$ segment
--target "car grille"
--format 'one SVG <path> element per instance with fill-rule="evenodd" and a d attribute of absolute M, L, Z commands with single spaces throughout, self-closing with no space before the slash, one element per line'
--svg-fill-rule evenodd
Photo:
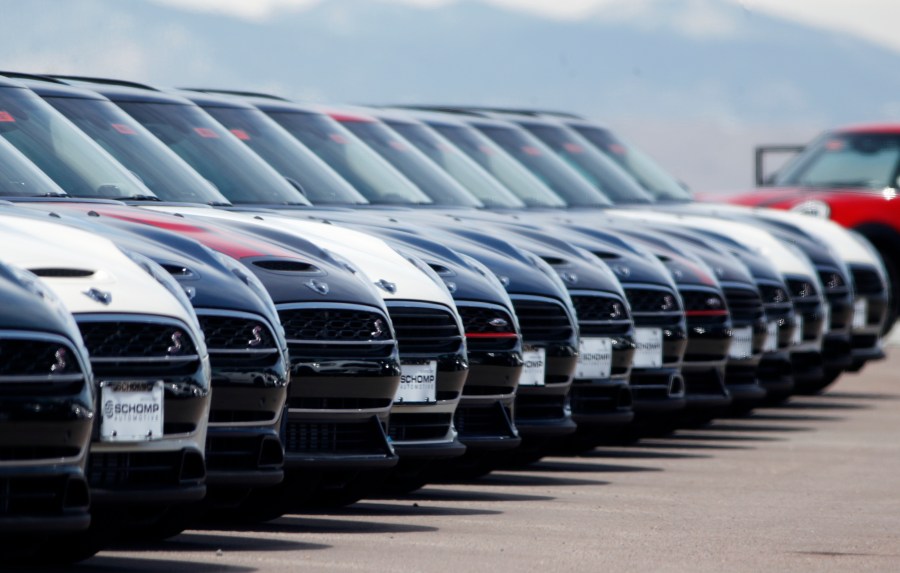
<path fill-rule="evenodd" d="M 760 294 L 756 289 L 726 286 L 723 290 L 725 295 L 732 321 L 736 326 L 740 325 L 749 324 L 761 320 L 765 317 L 765 312 Z"/>
<path fill-rule="evenodd" d="M 856 294 L 871 295 L 880 295 L 884 293 L 885 287 L 880 276 L 874 269 L 856 266 L 851 268 L 853 284 Z"/>
<path fill-rule="evenodd" d="M 344 307 L 339 306 L 333 307 L 307 306 L 309 307 L 287 307 L 279 308 L 279 316 L 283 326 L 292 358 L 325 358 L 382 357 L 389 356 L 393 351 L 394 343 L 389 322 L 383 314 L 372 310 L 348 306 Z"/>
<path fill-rule="evenodd" d="M 468 351 L 508 351 L 514 349 L 518 343 L 519 337 L 512 318 L 504 309 L 493 306 L 457 303 L 457 309 L 462 320 L 467 342 Z"/>
<path fill-rule="evenodd" d="M 74 510 L 86 510 L 89 504 L 89 496 L 86 484 L 82 480 L 63 475 L 57 476 L 0 477 L 0 516 L 6 517 L 21 516 L 52 515 Z"/>
<path fill-rule="evenodd" d="M 387 455 L 391 453 L 381 423 L 374 417 L 368 420 L 349 423 L 320 422 L 316 423 L 291 421 L 286 424 L 284 440 L 285 451 L 291 454 L 331 454 L 354 455 Z"/>
<path fill-rule="evenodd" d="M 566 417 L 565 406 L 565 397 L 554 395 L 520 395 L 516 396 L 515 405 L 515 417 L 517 424 L 520 422 L 550 420 L 562 419 Z"/>
<path fill-rule="evenodd" d="M 212 366 L 236 366 L 250 361 L 257 367 L 260 361 L 272 362 L 278 358 L 278 349 L 273 335 L 269 328 L 261 321 L 239 316 L 198 314 L 199 321 L 205 336 Z"/>
<path fill-rule="evenodd" d="M 524 341 L 530 343 L 536 342 L 565 341 L 569 340 L 574 334 L 574 328 L 568 314 L 561 303 L 548 299 L 520 298 L 512 297 L 514 307 L 522 333 Z"/>
<path fill-rule="evenodd" d="M 513 414 L 509 407 L 499 403 L 488 406 L 461 406 L 454 412 L 454 424 L 461 438 L 481 436 L 503 436 L 514 437 L 512 420 Z"/>
<path fill-rule="evenodd" d="M 83 381 L 84 377 L 74 352 L 67 342 L 54 340 L 45 340 L 43 336 L 32 338 L 8 338 L 0 339 L 0 354 L 3 358 L 0 362 L 0 379 L 3 383 L 2 388 L 2 395 L 16 395 L 21 390 L 34 392 L 33 387 L 29 390 L 27 384 L 36 382 L 62 384 L 68 385 L 74 382 Z M 22 388 L 19 384 L 26 384 L 26 388 Z"/>
<path fill-rule="evenodd" d="M 631 326 L 626 304 L 617 297 L 600 295 L 576 294 L 572 296 L 581 335 L 602 335 L 625 334 Z"/>
<path fill-rule="evenodd" d="M 390 416 L 389 428 L 388 432 L 391 439 L 395 441 L 414 441 L 437 440 L 445 437 L 450 429 L 452 418 L 451 413 L 397 413 Z"/>
<path fill-rule="evenodd" d="M 88 463 L 87 474 L 90 487 L 100 489 L 120 489 L 130 487 L 169 487 L 189 482 L 201 482 L 205 477 L 205 464 L 202 456 L 199 452 L 174 451 L 170 452 L 127 452 L 90 454 Z"/>
<path fill-rule="evenodd" d="M 178 323 L 162 321 L 156 318 L 107 321 L 78 316 L 77 322 L 89 354 L 94 373 L 99 377 L 121 376 L 132 377 L 137 375 L 144 377 L 192 374 L 198 366 L 199 360 L 195 344 L 186 328 Z"/>
<path fill-rule="evenodd" d="M 663 288 L 657 289 L 652 289 L 623 285 L 631 309 L 632 317 L 636 326 L 675 326 L 682 320 L 683 312 L 678 303 L 678 298 L 672 291 Z"/>
<path fill-rule="evenodd" d="M 786 289 L 780 285 L 766 284 L 758 284 L 758 287 L 762 301 L 767 307 L 771 305 L 790 305 L 791 301 L 790 295 Z"/>
<path fill-rule="evenodd" d="M 462 338 L 457 322 L 452 314 L 447 310 L 434 306 L 414 306 L 407 303 L 400 304 L 394 303 L 388 303 L 388 310 L 396 333 L 398 346 L 401 356 L 414 354 L 418 355 L 425 354 L 432 356 L 456 352 L 461 348 Z"/>

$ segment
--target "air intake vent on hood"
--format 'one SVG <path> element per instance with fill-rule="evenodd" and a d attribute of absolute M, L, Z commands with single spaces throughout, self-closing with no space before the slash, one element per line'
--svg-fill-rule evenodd
<path fill-rule="evenodd" d="M 601 251 L 593 251 L 594 255 L 604 260 L 613 260 L 621 258 L 619 254 L 609 252 Z"/>
<path fill-rule="evenodd" d="M 557 266 L 565 264 L 566 262 L 564 259 L 556 257 L 546 256 L 541 256 L 541 259 L 545 261 L 548 264 L 552 266 Z"/>
<path fill-rule="evenodd" d="M 64 268 L 33 268 L 29 271 L 40 277 L 49 278 L 82 278 L 89 277 L 94 275 L 94 271 L 86 269 Z"/>
<path fill-rule="evenodd" d="M 180 265 L 172 264 L 163 264 L 161 265 L 171 276 L 181 278 L 190 277 L 195 274 L 188 268 Z"/>
<path fill-rule="evenodd" d="M 319 272 L 318 268 L 308 263 L 297 260 L 273 259 L 269 260 L 261 260 L 252 262 L 254 265 L 270 271 L 285 272 L 293 272 L 304 273 Z"/>

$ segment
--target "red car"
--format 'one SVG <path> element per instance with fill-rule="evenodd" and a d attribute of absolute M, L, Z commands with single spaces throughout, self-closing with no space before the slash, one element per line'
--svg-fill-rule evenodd
<path fill-rule="evenodd" d="M 828 131 L 806 146 L 763 146 L 756 149 L 757 191 L 726 197 L 730 203 L 790 210 L 830 219 L 865 236 L 881 254 L 893 286 L 892 316 L 896 318 L 900 289 L 900 200 L 897 195 L 900 184 L 900 124 L 874 124 L 846 127 Z M 768 179 L 763 177 L 763 160 L 769 152 L 800 151 Z M 704 199 L 721 199 L 708 195 Z"/>

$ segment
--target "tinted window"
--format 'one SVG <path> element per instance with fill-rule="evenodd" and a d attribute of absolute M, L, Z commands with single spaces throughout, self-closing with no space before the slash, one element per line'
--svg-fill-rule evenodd
<path fill-rule="evenodd" d="M 833 134 L 820 138 L 809 146 L 798 156 L 781 170 L 775 181 L 776 185 L 826 187 L 861 187 L 878 189 L 897 186 L 898 159 L 900 161 L 900 136 L 893 134 Z"/>
<path fill-rule="evenodd" d="M 117 104 L 167 145 L 204 177 L 213 183 L 224 196 L 234 203 L 293 204 L 308 204 L 305 198 L 271 167 L 246 147 L 231 133 L 198 107 L 190 105 L 136 102 L 123 101 Z"/>

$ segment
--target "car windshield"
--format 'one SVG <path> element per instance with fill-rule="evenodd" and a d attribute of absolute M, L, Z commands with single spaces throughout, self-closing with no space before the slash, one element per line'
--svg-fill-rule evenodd
<path fill-rule="evenodd" d="M 499 208 L 520 208 L 526 205 L 470 158 L 436 132 L 422 124 L 403 121 L 385 120 L 385 123 L 428 157 L 470 192 L 486 207 Z"/>
<path fill-rule="evenodd" d="M 0 137 L 0 197 L 43 197 L 64 196 L 65 192 L 44 173 L 39 169 L 11 144 L 4 139 Z"/>
<path fill-rule="evenodd" d="M 211 115 L 273 167 L 283 176 L 299 185 L 306 197 L 315 204 L 364 204 L 369 202 L 323 161 L 273 120 L 258 109 L 208 106 L 203 109 Z"/>
<path fill-rule="evenodd" d="M 808 146 L 779 172 L 774 181 L 775 185 L 783 186 L 840 187 L 859 187 L 877 189 L 897 186 L 900 155 L 900 134 L 858 133 L 834 133 L 821 137 Z"/>
<path fill-rule="evenodd" d="M 619 138 L 608 130 L 600 127 L 577 124 L 569 126 L 596 148 L 609 157 L 628 173 L 648 192 L 658 201 L 692 201 L 691 194 L 673 177 L 646 154 L 629 143 Z"/>
<path fill-rule="evenodd" d="M 232 203 L 298 204 L 309 205 L 308 201 L 269 165 L 242 144 L 236 137 L 197 106 L 177 104 L 139 102 L 126 100 L 116 103 L 173 150 L 192 167 L 215 186 Z"/>
<path fill-rule="evenodd" d="M 548 148 L 536 138 L 518 127 L 474 123 L 475 127 L 491 139 L 533 173 L 565 201 L 569 207 L 602 206 L 611 205 L 610 201 L 582 177 L 571 169 Z"/>
<path fill-rule="evenodd" d="M 0 135 L 14 146 L 70 195 L 78 197 L 124 199 L 153 197 L 153 193 L 106 152 L 64 117 L 30 90 L 15 88 L 1 88 L 0 93 Z"/>
<path fill-rule="evenodd" d="M 554 151 L 571 167 L 577 171 L 614 203 L 653 203 L 653 197 L 647 194 L 635 180 L 612 160 L 596 149 L 580 135 L 562 126 L 522 121 L 520 125 Z"/>
<path fill-rule="evenodd" d="M 340 123 L 408 178 L 421 190 L 428 195 L 435 205 L 479 207 L 483 205 L 414 146 L 404 140 L 383 123 L 370 121 L 359 121 L 354 118 L 344 120 L 338 119 Z"/>
<path fill-rule="evenodd" d="M 315 153 L 336 171 L 370 202 L 378 204 L 432 204 L 431 199 L 381 157 L 333 119 L 323 114 L 294 111 L 265 111 L 269 116 Z"/>
<path fill-rule="evenodd" d="M 176 202 L 192 202 L 226 206 L 229 202 L 207 181 L 129 115 L 110 101 L 65 97 L 45 97 L 44 99 L 76 125 L 128 169 L 135 174 L 162 200 Z"/>
<path fill-rule="evenodd" d="M 444 137 L 493 176 L 528 207 L 543 208 L 552 208 L 565 207 L 565 203 L 550 189 L 488 138 L 476 130 L 467 126 L 425 122 L 427 125 Z"/>

